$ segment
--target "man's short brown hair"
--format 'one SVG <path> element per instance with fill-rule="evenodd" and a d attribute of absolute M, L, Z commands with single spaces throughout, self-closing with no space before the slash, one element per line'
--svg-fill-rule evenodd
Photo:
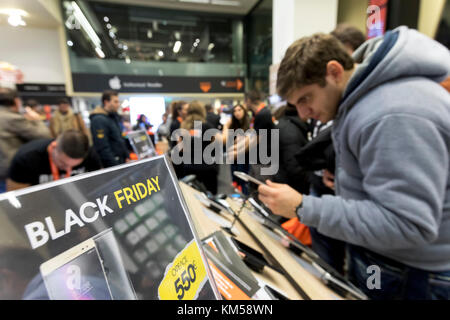
<path fill-rule="evenodd" d="M 19 97 L 18 93 L 16 90 L 8 88 L 0 88 L 0 106 L 10 107 L 15 105 L 15 99 Z"/>
<path fill-rule="evenodd" d="M 264 99 L 264 94 L 261 92 L 257 90 L 251 90 L 245 94 L 245 99 L 249 101 L 250 103 L 254 104 L 262 102 Z"/>
<path fill-rule="evenodd" d="M 353 68 L 354 63 L 351 57 L 347 52 L 344 46 L 338 39 L 331 35 L 322 33 L 318 33 L 311 36 L 302 38 L 294 42 L 287 50 L 278 70 L 277 79 L 277 91 L 279 96 L 286 98 L 293 90 L 307 85 L 318 84 L 323 87 L 326 83 L 325 78 L 327 70 L 327 62 L 334 60 L 340 63 L 346 71 Z"/>
<path fill-rule="evenodd" d="M 354 51 L 366 41 L 366 37 L 362 31 L 355 27 L 349 24 L 344 23 L 339 25 L 330 33 L 337 38 L 345 45 L 350 47 Z"/>
<path fill-rule="evenodd" d="M 71 129 L 66 131 L 59 135 L 57 139 L 58 145 L 58 149 L 69 157 L 73 159 L 84 159 L 88 155 L 89 149 L 89 140 L 87 136 L 82 132 Z"/>
<path fill-rule="evenodd" d="M 120 94 L 117 91 L 113 90 L 104 90 L 102 94 L 102 105 L 104 105 L 104 101 L 108 101 L 109 102 L 113 96 L 117 96 Z"/>

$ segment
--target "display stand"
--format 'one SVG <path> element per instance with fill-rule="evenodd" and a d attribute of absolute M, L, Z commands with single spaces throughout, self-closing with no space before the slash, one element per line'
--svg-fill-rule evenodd
<path fill-rule="evenodd" d="M 269 252 L 272 257 L 265 255 L 268 260 L 273 260 L 273 258 L 282 263 L 283 268 L 287 271 L 288 277 L 270 268 L 264 268 L 262 273 L 253 273 L 255 277 L 284 292 L 289 299 L 296 300 L 310 299 L 317 300 L 327 300 L 344 299 L 324 285 L 321 281 L 306 270 L 297 262 L 287 249 L 274 239 L 268 235 L 264 229 L 244 208 L 234 226 L 237 231 L 236 239 L 263 253 Z M 200 192 L 190 187 L 183 183 L 179 183 L 197 231 L 200 237 L 205 237 L 216 231 L 221 230 L 221 225 L 205 216 L 204 210 L 207 210 L 197 198 Z M 225 210 L 221 213 L 221 217 L 231 223 L 234 217 L 230 214 L 226 214 Z M 241 204 L 236 203 L 229 199 L 227 200 L 235 211 L 239 210 Z M 300 287 L 303 293 L 299 292 L 298 287 Z M 264 243 L 264 247 L 260 246 Z M 216 214 L 211 212 L 212 215 Z"/>

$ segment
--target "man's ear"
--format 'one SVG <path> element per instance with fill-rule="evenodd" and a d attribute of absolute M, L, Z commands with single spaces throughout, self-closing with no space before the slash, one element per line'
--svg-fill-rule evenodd
<path fill-rule="evenodd" d="M 335 83 L 339 83 L 341 82 L 343 78 L 344 72 L 345 71 L 343 67 L 339 62 L 335 60 L 332 60 L 327 63 L 327 70 L 326 74 L 327 78 L 329 78 L 333 79 Z"/>

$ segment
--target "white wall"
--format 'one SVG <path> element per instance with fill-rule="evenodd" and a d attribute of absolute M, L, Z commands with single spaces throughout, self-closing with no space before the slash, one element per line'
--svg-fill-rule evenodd
<path fill-rule="evenodd" d="M 273 64 L 279 63 L 282 59 L 286 50 L 292 42 L 304 36 L 308 36 L 318 32 L 322 32 L 327 33 L 332 31 L 336 27 L 338 11 L 338 0 L 273 0 Z"/>
<path fill-rule="evenodd" d="M 24 73 L 24 82 L 29 83 L 65 83 L 62 61 L 61 49 L 59 41 L 59 34 L 57 29 L 43 29 L 24 27 L 15 27 L 0 25 L 0 37 L 1 41 L 0 50 L 0 61 L 6 61 L 18 67 Z"/>

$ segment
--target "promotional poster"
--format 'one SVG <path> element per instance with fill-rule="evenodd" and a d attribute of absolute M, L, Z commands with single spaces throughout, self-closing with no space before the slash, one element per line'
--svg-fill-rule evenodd
<path fill-rule="evenodd" d="M 9 280 L 0 282 L 0 299 L 115 300 L 154 299 L 182 300 L 187 299 L 216 299 L 220 296 L 211 279 L 205 256 L 191 223 L 191 219 L 170 164 L 164 156 L 148 159 L 21 190 L 0 195 L 0 276 Z"/>

